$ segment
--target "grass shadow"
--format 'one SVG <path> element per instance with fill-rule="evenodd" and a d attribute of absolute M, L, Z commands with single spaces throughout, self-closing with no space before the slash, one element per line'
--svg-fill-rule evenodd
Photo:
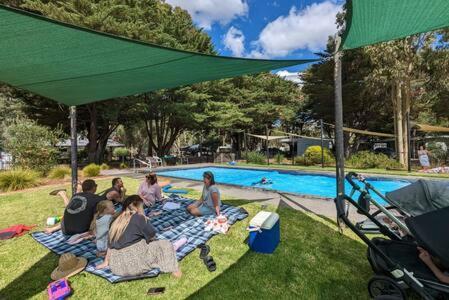
<path fill-rule="evenodd" d="M 249 250 L 240 257 L 235 263 L 197 291 L 190 295 L 187 299 L 208 299 L 218 295 L 223 299 L 239 298 L 243 296 L 248 299 L 275 299 L 281 297 L 287 299 L 333 299 L 337 296 L 341 299 L 361 299 L 368 298 L 366 284 L 372 272 L 365 257 L 366 246 L 361 243 L 346 236 L 340 234 L 325 224 L 301 212 L 288 208 L 278 207 L 276 211 L 280 215 L 281 225 L 281 242 L 273 254 L 259 254 Z M 248 204 L 249 201 L 238 201 L 232 200 L 227 203 L 238 205 Z"/>
<path fill-rule="evenodd" d="M 47 286 L 51 280 L 49 275 L 57 265 L 57 257 L 54 253 L 49 252 L 26 271 L 7 285 L 6 287 L 0 290 L 0 299 L 28 299 L 42 292 Z"/>

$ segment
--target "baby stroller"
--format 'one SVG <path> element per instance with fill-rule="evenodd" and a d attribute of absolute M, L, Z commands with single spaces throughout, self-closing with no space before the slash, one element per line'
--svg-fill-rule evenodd
<path fill-rule="evenodd" d="M 449 203 L 444 198 L 449 195 L 449 187 L 447 183 L 437 182 L 419 181 L 384 196 L 362 177 L 354 173 L 349 173 L 346 178 L 353 188 L 350 195 L 335 199 L 339 223 L 343 223 L 361 238 L 368 246 L 368 259 L 375 274 L 368 283 L 368 290 L 371 297 L 375 299 L 406 299 L 406 289 L 412 289 L 424 299 L 449 299 L 449 285 L 441 283 L 419 258 L 417 249 L 418 245 L 427 250 L 433 257 L 438 259 L 443 267 L 449 268 L 449 240 L 448 236 L 449 222 Z M 386 238 L 377 237 L 371 240 L 359 227 L 348 219 L 348 206 L 354 206 L 360 214 L 365 215 L 379 230 Z M 379 221 L 375 214 L 370 212 L 371 203 L 400 229 L 396 230 L 386 224 Z M 376 193 L 391 206 L 384 207 L 371 197 L 370 191 Z M 360 194 L 357 200 L 351 199 L 357 190 Z M 391 212 L 393 209 L 398 210 L 399 216 Z M 358 182 L 362 183 L 365 188 L 361 188 Z M 404 235 L 399 234 L 400 230 Z"/>

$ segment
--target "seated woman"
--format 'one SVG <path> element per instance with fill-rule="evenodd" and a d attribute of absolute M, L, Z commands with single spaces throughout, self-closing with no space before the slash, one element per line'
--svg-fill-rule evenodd
<path fill-rule="evenodd" d="M 201 198 L 196 202 L 192 204 L 187 207 L 188 212 L 195 216 L 215 215 L 218 216 L 220 215 L 221 200 L 220 199 L 220 193 L 217 187 L 216 187 L 213 173 L 209 171 L 203 172 L 203 179 L 204 185 Z"/>
<path fill-rule="evenodd" d="M 103 268 L 109 265 L 112 273 L 121 276 L 135 276 L 140 275 L 154 268 L 158 268 L 165 273 L 172 273 L 174 277 L 180 277 L 182 274 L 179 268 L 176 256 L 175 246 L 169 240 L 154 240 L 156 232 L 155 228 L 148 222 L 144 214 L 143 202 L 139 195 L 131 195 L 123 202 L 123 210 L 112 223 L 109 232 L 109 247 L 104 262 L 96 267 L 98 269 Z"/>
<path fill-rule="evenodd" d="M 153 171 L 146 176 L 146 180 L 140 184 L 138 191 L 138 195 L 143 199 L 144 204 L 148 207 L 152 206 L 157 202 L 155 201 L 160 201 L 162 198 L 162 192 L 161 188 L 158 183 L 157 176 Z"/>

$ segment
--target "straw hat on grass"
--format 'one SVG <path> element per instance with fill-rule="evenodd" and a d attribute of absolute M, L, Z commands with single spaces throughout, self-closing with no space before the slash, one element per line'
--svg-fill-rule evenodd
<path fill-rule="evenodd" d="M 58 280 L 62 278 L 66 278 L 74 275 L 80 272 L 85 268 L 87 264 L 87 260 L 82 257 L 77 257 L 71 253 L 66 253 L 61 255 L 59 261 L 58 267 L 51 273 L 51 280 Z"/>

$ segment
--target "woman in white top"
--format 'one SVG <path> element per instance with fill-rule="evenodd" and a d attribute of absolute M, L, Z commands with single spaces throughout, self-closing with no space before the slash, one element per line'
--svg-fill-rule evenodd
<path fill-rule="evenodd" d="M 161 188 L 158 183 L 157 176 L 153 171 L 146 176 L 146 180 L 140 184 L 138 191 L 138 195 L 143 199 L 145 205 L 149 207 L 154 205 L 157 201 L 161 201 L 162 197 L 162 192 Z"/>
<path fill-rule="evenodd" d="M 420 146 L 418 152 L 419 161 L 423 169 L 424 170 L 425 170 L 429 169 L 430 165 L 429 156 L 430 152 L 426 150 L 424 146 Z"/>

